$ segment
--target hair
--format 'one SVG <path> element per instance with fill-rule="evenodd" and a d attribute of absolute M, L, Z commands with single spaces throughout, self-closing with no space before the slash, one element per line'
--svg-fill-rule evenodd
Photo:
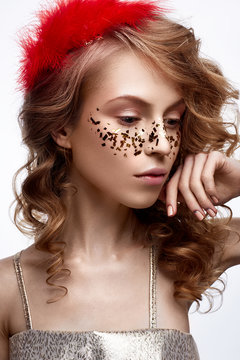
<path fill-rule="evenodd" d="M 227 104 L 232 104 L 238 97 L 238 93 L 225 78 L 217 65 L 211 61 L 200 56 L 200 41 L 195 38 L 194 31 L 163 16 L 157 16 L 152 20 L 145 20 L 136 29 L 125 25 L 108 33 L 100 40 L 74 51 L 67 56 L 61 70 L 49 74 L 30 91 L 26 93 L 19 117 L 19 121 L 23 136 L 23 142 L 27 146 L 29 155 L 27 163 L 16 173 L 15 186 L 16 205 L 14 220 L 16 225 L 21 231 L 34 237 L 36 248 L 51 254 L 51 262 L 48 267 L 46 283 L 63 291 L 62 295 L 47 302 L 56 301 L 67 293 L 67 287 L 54 284 L 54 280 L 62 273 L 70 274 L 70 270 L 64 268 L 64 249 L 66 244 L 59 239 L 66 219 L 67 211 L 62 197 L 71 186 L 68 176 L 71 163 L 71 151 L 62 148 L 55 143 L 50 134 L 67 126 L 75 126 L 87 95 L 101 80 L 103 65 L 112 57 L 125 51 L 129 51 L 141 56 L 151 67 L 163 72 L 175 83 L 182 95 L 187 108 L 183 119 L 180 151 L 171 171 L 171 176 L 188 154 L 196 154 L 200 152 L 221 151 L 230 156 L 236 148 L 239 141 L 235 124 L 225 123 L 222 118 L 222 108 Z M 196 302 L 198 307 L 204 293 L 211 300 L 206 292 L 223 271 L 221 264 L 213 261 L 217 248 L 221 254 L 228 229 L 226 224 L 205 218 L 202 222 L 198 221 L 184 203 L 178 204 L 177 216 L 171 218 L 167 216 L 164 204 L 158 200 L 154 205 L 146 209 L 132 209 L 138 219 L 146 227 L 145 240 L 146 247 L 155 244 L 161 248 L 158 260 L 158 265 L 175 275 L 174 297 Z M 21 189 L 17 192 L 16 185 L 17 177 L 22 170 L 27 170 L 27 175 L 21 185 Z M 227 130 L 230 125 L 235 127 L 235 132 Z"/>

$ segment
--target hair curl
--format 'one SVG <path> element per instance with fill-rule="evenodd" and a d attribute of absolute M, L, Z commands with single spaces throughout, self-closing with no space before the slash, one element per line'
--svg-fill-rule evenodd
<path fill-rule="evenodd" d="M 67 288 L 54 283 L 56 276 L 63 272 L 71 272 L 64 268 L 64 243 L 59 240 L 66 218 L 66 210 L 62 196 L 71 185 L 68 178 L 68 172 L 71 162 L 71 152 L 56 145 L 52 138 L 51 133 L 69 125 L 74 127 L 81 111 L 86 95 L 100 80 L 102 66 L 109 57 L 123 51 L 131 51 L 141 56 L 152 67 L 164 72 L 176 85 L 180 91 L 187 106 L 182 127 L 182 138 L 180 151 L 171 172 L 172 175 L 179 163 L 188 155 L 215 150 L 225 152 L 228 157 L 233 153 L 238 143 L 237 131 L 233 133 L 228 131 L 229 124 L 225 123 L 220 115 L 224 104 L 232 103 L 238 98 L 238 94 L 222 74 L 217 65 L 199 55 L 200 42 L 195 38 L 193 30 L 187 28 L 164 17 L 157 17 L 153 20 L 147 20 L 136 29 L 124 26 L 106 35 L 102 40 L 94 42 L 89 46 L 76 50 L 69 54 L 62 69 L 52 74 L 47 74 L 44 80 L 27 93 L 19 117 L 19 121 L 23 136 L 23 140 L 29 151 L 28 162 L 17 172 L 16 176 L 23 170 L 27 169 L 27 175 L 22 184 L 20 193 L 15 188 L 16 204 L 14 221 L 16 225 L 22 232 L 30 234 L 34 237 L 36 248 L 53 255 L 47 271 L 47 283 L 60 289 L 67 293 Z M 214 266 L 213 258 L 216 248 L 221 248 L 227 229 L 225 225 L 204 220 L 200 222 L 196 220 L 189 209 L 183 204 L 178 205 L 178 211 L 176 217 L 168 218 L 164 205 L 159 201 L 147 209 L 133 209 L 141 223 L 146 226 L 145 245 L 160 244 L 161 250 L 158 261 L 161 267 L 175 274 L 175 297 L 197 302 L 198 306 L 203 294 L 220 275 L 224 269 Z M 52 298 L 49 302 L 57 300 Z"/>

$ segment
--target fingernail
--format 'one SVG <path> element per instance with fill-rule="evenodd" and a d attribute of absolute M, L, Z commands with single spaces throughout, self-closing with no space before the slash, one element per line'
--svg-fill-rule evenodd
<path fill-rule="evenodd" d="M 218 203 L 219 201 L 215 196 L 211 196 L 211 200 L 212 199 L 214 203 Z"/>
<path fill-rule="evenodd" d="M 173 208 L 170 204 L 167 208 L 167 212 L 168 216 L 172 216 L 173 214 Z"/>
<path fill-rule="evenodd" d="M 193 212 L 200 221 L 204 219 L 204 217 L 202 213 L 199 211 L 197 210 Z"/>
<path fill-rule="evenodd" d="M 213 210 L 209 208 L 209 209 L 206 210 L 208 214 L 212 217 L 215 217 L 216 215 L 216 214 Z"/>

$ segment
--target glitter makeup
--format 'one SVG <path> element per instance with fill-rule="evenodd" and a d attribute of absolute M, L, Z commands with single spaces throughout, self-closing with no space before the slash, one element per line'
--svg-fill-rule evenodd
<path fill-rule="evenodd" d="M 107 146 L 114 151 L 115 157 L 119 152 L 124 152 L 124 157 L 128 157 L 126 151 L 132 148 L 134 149 L 134 156 L 139 156 L 142 152 L 143 144 L 147 141 L 153 143 L 151 149 L 154 150 L 153 145 L 158 146 L 161 137 L 165 137 L 168 141 L 170 145 L 171 152 L 175 157 L 175 153 L 173 150 L 179 146 L 180 138 L 180 133 L 179 129 L 174 135 L 168 135 L 166 126 L 159 118 L 159 122 L 153 121 L 151 124 L 151 133 L 141 127 L 140 129 L 136 126 L 132 127 L 130 122 L 129 129 L 125 130 L 120 128 L 115 129 L 111 129 L 105 126 L 103 129 L 105 132 L 101 131 L 101 127 L 97 128 L 96 132 L 102 140 L 102 148 Z M 90 112 L 90 120 L 88 120 L 93 126 L 101 125 L 101 121 L 95 120 Z M 97 107 L 96 109 L 99 113 L 100 109 L 101 108 Z M 110 126 L 111 125 L 108 121 L 107 125 Z M 128 125 L 124 125 L 125 127 Z"/>

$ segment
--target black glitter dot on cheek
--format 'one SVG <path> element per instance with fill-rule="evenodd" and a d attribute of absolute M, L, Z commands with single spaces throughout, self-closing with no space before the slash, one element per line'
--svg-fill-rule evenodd
<path fill-rule="evenodd" d="M 104 143 L 102 143 L 102 146 L 106 146 L 106 144 Z"/>
<path fill-rule="evenodd" d="M 90 118 L 91 120 L 94 125 L 96 125 L 100 124 L 100 121 L 95 121 L 91 116 Z"/>
<path fill-rule="evenodd" d="M 105 130 L 107 130 L 106 126 L 104 129 Z"/>
<path fill-rule="evenodd" d="M 96 108 L 97 111 L 99 111 L 99 108 Z"/>
<path fill-rule="evenodd" d="M 141 154 L 143 152 L 140 150 L 136 152 L 135 151 L 134 155 L 137 156 Z"/>

